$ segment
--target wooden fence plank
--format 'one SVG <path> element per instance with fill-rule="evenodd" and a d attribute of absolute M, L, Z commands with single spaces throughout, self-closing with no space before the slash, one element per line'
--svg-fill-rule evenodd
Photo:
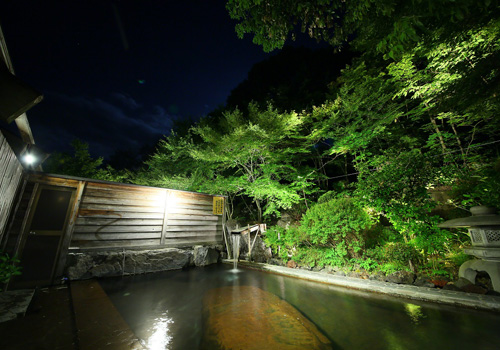
<path fill-rule="evenodd" d="M 200 220 L 169 220 L 169 226 L 189 226 L 208 225 L 217 225 L 218 221 Z"/>
<path fill-rule="evenodd" d="M 103 190 L 112 192 L 117 191 L 129 191 L 146 192 L 150 192 L 155 193 L 159 191 L 165 190 L 166 189 L 131 184 L 117 183 L 107 183 L 95 182 L 89 179 L 87 186 L 89 190 Z"/>
<path fill-rule="evenodd" d="M 148 207 L 156 207 L 163 208 L 163 200 L 141 200 L 140 198 L 134 199 L 129 199 L 109 198 L 103 197 L 83 196 L 82 202 L 86 204 L 90 203 L 97 204 L 104 204 L 122 206 L 128 205 Z"/>
<path fill-rule="evenodd" d="M 79 181 L 79 180 L 72 179 L 60 178 L 54 176 L 50 176 L 40 173 L 33 173 L 29 175 L 29 181 L 32 182 L 42 184 L 58 186 L 65 187 L 71 187 L 75 188 L 78 187 Z"/>
<path fill-rule="evenodd" d="M 189 226 L 185 225 L 187 226 L 168 226 L 167 231 L 167 232 L 178 231 L 197 231 L 212 230 L 215 228 L 221 228 L 221 226 L 220 225 L 200 226 Z"/>
<path fill-rule="evenodd" d="M 218 221 L 219 217 L 215 215 L 200 215 L 180 214 L 169 214 L 169 219 L 174 220 L 186 220 L 197 221 L 201 220 L 205 221 Z"/>
<path fill-rule="evenodd" d="M 165 196 L 165 192 L 163 190 L 156 192 L 128 191 L 113 191 L 98 189 L 100 190 L 93 190 L 87 189 L 84 194 L 87 197 L 100 197 L 116 199 L 136 199 L 149 201 L 153 201 L 164 200 Z"/>
<path fill-rule="evenodd" d="M 149 207 L 129 205 L 112 205 L 104 204 L 86 203 L 82 203 L 80 208 L 86 210 L 111 210 L 117 212 L 134 212 L 141 213 L 139 212 L 154 213 L 159 213 L 163 214 L 163 208 L 155 207 Z"/>
<path fill-rule="evenodd" d="M 96 241 L 119 240 L 126 240 L 147 239 L 151 239 L 160 238 L 160 233 L 156 232 L 151 232 L 147 233 L 105 233 L 101 234 L 89 233 L 79 233 L 73 235 L 73 241 Z"/>
<path fill-rule="evenodd" d="M 140 226 L 113 226 L 75 226 L 74 233 L 83 233 L 87 232 L 92 233 L 102 233 L 111 232 L 118 233 L 123 232 L 121 233 L 144 232 L 161 232 L 163 226 L 148 226 L 144 225 Z"/>
<path fill-rule="evenodd" d="M 176 238 L 166 239 L 166 244 L 173 244 L 184 243 L 192 245 L 195 244 L 203 242 L 204 243 L 218 243 L 222 242 L 222 234 L 220 235 L 215 237 L 209 236 L 200 236 L 189 238 Z"/>
<path fill-rule="evenodd" d="M 108 210 L 84 209 L 80 209 L 78 214 L 79 218 L 114 219 L 118 218 L 125 219 L 163 219 L 163 213 L 157 213 L 135 212 L 128 212 Z"/>
<path fill-rule="evenodd" d="M 168 208 L 169 215 L 170 214 L 178 214 L 197 215 L 213 215 L 212 212 L 212 208 L 197 209 L 185 208 L 175 207 L 173 208 Z"/>
<path fill-rule="evenodd" d="M 132 246 L 137 247 L 158 246 L 160 243 L 160 238 L 156 239 L 134 240 L 128 240 L 106 241 L 72 241 L 71 248 L 77 248 L 75 247 L 84 248 L 90 248 L 94 247 L 99 248 L 114 247 L 130 247 Z"/>
<path fill-rule="evenodd" d="M 212 231 L 206 230 L 204 231 L 195 231 L 175 232 L 170 232 L 166 235 L 166 239 L 182 237 L 191 237 L 210 236 L 217 236 L 222 235 L 222 231 L 220 230 L 214 230 Z"/>
<path fill-rule="evenodd" d="M 211 205 L 200 205 L 190 204 L 180 203 L 176 203 L 175 205 L 175 208 L 187 209 L 197 210 L 201 210 L 206 211 L 211 213 L 212 211 L 213 206 Z M 174 208 L 174 207 L 170 206 L 168 208 L 169 211 Z"/>
<path fill-rule="evenodd" d="M 134 219 L 112 218 L 85 218 L 79 217 L 76 222 L 76 225 L 81 226 L 87 225 L 94 226 L 98 225 L 98 226 L 121 225 L 127 226 L 132 225 L 163 225 L 163 219 Z"/>

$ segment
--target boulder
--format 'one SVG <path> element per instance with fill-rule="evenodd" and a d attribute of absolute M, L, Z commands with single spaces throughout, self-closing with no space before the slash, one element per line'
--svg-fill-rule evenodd
<path fill-rule="evenodd" d="M 262 238 L 258 236 L 253 246 L 251 254 L 251 260 L 256 262 L 263 263 L 267 263 L 268 260 L 272 258 L 272 252 L 271 248 L 266 246 Z M 246 234 L 241 236 L 240 243 L 240 257 L 248 257 L 249 248 L 248 241 L 248 235 Z M 255 237 L 252 235 L 250 238 L 251 245 Z"/>
<path fill-rule="evenodd" d="M 288 229 L 292 222 L 293 221 L 290 215 L 285 213 L 286 214 L 281 215 L 281 216 L 276 225 L 285 229 Z"/>
<path fill-rule="evenodd" d="M 428 278 L 420 276 L 421 277 L 417 277 L 414 282 L 413 285 L 421 287 L 435 288 L 436 286 L 435 284 L 430 281 L 429 280 Z"/>
<path fill-rule="evenodd" d="M 263 241 L 261 237 L 257 237 L 257 239 L 252 250 L 252 255 L 251 257 L 253 261 L 261 263 L 267 263 L 267 262 L 272 256 L 272 252 L 271 248 L 266 246 L 265 242 Z"/>
<path fill-rule="evenodd" d="M 192 257 L 193 253 L 191 250 L 172 248 L 165 248 L 163 249 L 144 251 L 131 251 L 125 252 L 125 274 L 133 274 L 171 270 L 181 269 L 188 266 Z"/>
<path fill-rule="evenodd" d="M 473 285 L 473 283 L 465 278 L 461 277 L 454 283 L 458 288 L 463 289 L 465 287 L 470 286 L 468 285 Z"/>
<path fill-rule="evenodd" d="M 473 284 L 469 284 L 459 288 L 463 291 L 469 293 L 480 294 L 484 295 L 485 294 L 490 294 L 491 296 L 491 293 L 488 293 L 488 290 L 480 286 L 478 286 Z"/>
<path fill-rule="evenodd" d="M 273 294 L 252 286 L 230 286 L 209 290 L 203 300 L 203 319 L 204 331 L 200 349 L 279 349 L 283 350 L 320 349 L 332 349 L 332 345 L 329 339 L 319 331 L 317 327 L 290 304 Z"/>
<path fill-rule="evenodd" d="M 370 280 L 372 280 L 384 282 L 386 281 L 386 277 L 385 273 L 384 273 L 380 271 L 376 271 L 378 272 L 369 275 L 368 278 Z"/>
<path fill-rule="evenodd" d="M 285 263 L 280 259 L 272 258 L 268 260 L 268 264 L 272 265 L 281 266 L 285 266 Z"/>
<path fill-rule="evenodd" d="M 454 291 L 458 291 L 462 292 L 462 289 L 458 288 L 453 282 L 449 282 L 441 289 L 446 290 Z"/>
<path fill-rule="evenodd" d="M 195 245 L 193 255 L 194 253 L 194 265 L 197 266 L 205 266 L 213 264 L 216 264 L 219 260 L 219 252 L 214 248 L 203 246 L 196 246 Z"/>
<path fill-rule="evenodd" d="M 186 250 L 174 248 L 163 248 L 165 249 L 135 251 L 134 250 L 119 252 L 99 251 L 101 252 L 71 253 L 68 256 L 66 270 L 67 275 L 70 280 L 87 279 L 85 278 L 128 275 L 152 272 L 180 269 L 188 266 L 193 254 L 191 250 Z"/>
<path fill-rule="evenodd" d="M 90 270 L 94 264 L 92 257 L 86 254 L 80 253 L 69 253 L 67 260 L 67 266 L 68 266 L 66 271 L 67 277 L 71 280 L 83 279 L 91 277 Z"/>
<path fill-rule="evenodd" d="M 400 284 L 413 284 L 413 283 L 415 279 L 415 274 L 411 272 L 407 271 L 397 271 L 393 273 L 386 276 L 386 281 L 388 282 Z"/>

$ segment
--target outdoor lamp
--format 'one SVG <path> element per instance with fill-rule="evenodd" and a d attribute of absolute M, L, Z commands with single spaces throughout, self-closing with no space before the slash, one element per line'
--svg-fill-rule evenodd
<path fill-rule="evenodd" d="M 463 249 L 465 253 L 476 257 L 478 259 L 470 260 L 461 265 L 459 272 L 459 276 L 468 280 L 474 284 L 476 276 L 479 271 L 487 272 L 492 282 L 493 288 L 496 292 L 500 292 L 500 216 L 496 214 L 497 210 L 494 208 L 483 206 L 475 206 L 470 209 L 472 216 L 445 221 L 437 226 L 441 228 L 468 228 L 469 234 L 471 239 L 472 247 Z"/>

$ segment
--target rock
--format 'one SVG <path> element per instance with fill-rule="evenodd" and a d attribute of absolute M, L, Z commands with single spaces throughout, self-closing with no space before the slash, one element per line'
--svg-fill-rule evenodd
<path fill-rule="evenodd" d="M 346 273 L 343 271 L 339 271 L 341 270 L 334 272 L 334 275 L 339 276 L 344 276 L 342 277 L 346 276 Z"/>
<path fill-rule="evenodd" d="M 319 272 L 325 270 L 325 268 L 320 266 L 314 266 L 312 269 L 312 271 Z"/>
<path fill-rule="evenodd" d="M 385 277 L 388 282 L 399 284 L 413 284 L 413 283 L 415 279 L 415 274 L 411 272 L 407 271 L 397 271 Z"/>
<path fill-rule="evenodd" d="M 68 267 L 66 271 L 67 277 L 71 280 L 90 278 L 91 276 L 90 271 L 94 263 L 92 257 L 88 255 L 81 253 L 68 253 L 67 263 Z"/>
<path fill-rule="evenodd" d="M 465 278 L 461 277 L 455 282 L 454 281 L 455 286 L 456 286 L 461 289 L 462 289 L 467 286 L 472 285 L 473 285 L 473 283 Z"/>
<path fill-rule="evenodd" d="M 285 266 L 285 263 L 280 259 L 273 258 L 269 259 L 267 263 L 271 265 L 281 266 Z"/>
<path fill-rule="evenodd" d="M 188 266 L 193 254 L 191 250 L 186 250 L 174 248 L 166 248 L 154 250 L 114 252 L 105 252 L 69 253 L 67 261 L 66 272 L 70 280 L 75 280 L 96 277 L 115 276 L 137 274 L 141 273 L 180 269 Z"/>
<path fill-rule="evenodd" d="M 295 261 L 291 260 L 290 259 L 287 263 L 287 267 L 290 268 L 297 268 L 297 263 Z"/>
<path fill-rule="evenodd" d="M 383 272 L 379 271 L 378 271 L 374 274 L 370 274 L 368 277 L 369 280 L 372 280 L 384 282 L 386 281 L 386 276 Z"/>
<path fill-rule="evenodd" d="M 203 300 L 203 314 L 204 332 L 200 347 L 202 349 L 279 349 L 283 350 L 292 349 L 332 349 L 333 346 L 327 337 L 320 332 L 316 326 L 291 305 L 273 294 L 252 286 L 230 286 L 209 290 Z"/>
<path fill-rule="evenodd" d="M 428 278 L 420 276 L 416 278 L 413 284 L 413 285 L 421 287 L 435 288 L 436 286 L 435 284 L 428 280 Z"/>
<path fill-rule="evenodd" d="M 132 274 L 163 271 L 181 269 L 188 266 L 193 255 L 192 250 L 188 250 L 173 248 L 165 248 L 163 249 L 144 251 L 129 251 L 125 253 L 125 274 Z"/>
<path fill-rule="evenodd" d="M 483 295 L 488 293 L 488 290 L 480 286 L 478 286 L 473 284 L 469 284 L 467 285 L 466 285 L 461 288 L 459 288 L 463 291 L 468 293 L 481 294 Z"/>
<path fill-rule="evenodd" d="M 252 250 L 251 259 L 256 262 L 262 263 L 266 263 L 272 256 L 272 251 L 270 247 L 267 247 L 261 237 L 257 237 L 254 246 Z"/>
<path fill-rule="evenodd" d="M 0 293 L 0 322 L 10 321 L 19 317 L 24 317 L 28 308 L 29 307 L 35 293 L 35 290 L 31 289 L 22 289 L 24 290 L 4 291 Z"/>
<path fill-rule="evenodd" d="M 325 267 L 324 272 L 332 274 L 337 270 L 333 267 L 328 265 L 326 266 Z"/>
<path fill-rule="evenodd" d="M 361 277 L 361 273 L 356 271 L 351 271 L 349 272 L 348 272 L 347 276 L 350 277 L 355 278 L 359 278 Z"/>
<path fill-rule="evenodd" d="M 451 282 L 447 283 L 445 286 L 444 285 L 442 289 L 445 290 L 458 291 L 462 292 L 462 289 L 458 288 L 453 282 Z"/>
<path fill-rule="evenodd" d="M 292 220 L 291 216 L 287 214 L 283 214 L 279 220 L 278 219 L 277 226 L 287 229 L 288 229 L 290 225 L 292 222 Z"/>
<path fill-rule="evenodd" d="M 102 264 L 92 267 L 89 272 L 92 277 L 99 277 L 118 276 L 122 274 L 122 267 L 119 262 L 112 258 L 110 258 L 110 259 Z"/>
<path fill-rule="evenodd" d="M 194 253 L 194 265 L 197 266 L 205 266 L 213 264 L 216 264 L 219 260 L 219 253 L 216 249 L 208 247 L 202 246 L 196 246 L 195 245 L 193 255 Z"/>
<path fill-rule="evenodd" d="M 488 290 L 486 294 L 487 295 L 500 296 L 500 292 L 499 292 L 492 290 Z"/>
<path fill-rule="evenodd" d="M 442 288 L 449 282 L 449 280 L 442 278 L 436 278 L 429 281 L 432 283 L 437 287 Z"/>

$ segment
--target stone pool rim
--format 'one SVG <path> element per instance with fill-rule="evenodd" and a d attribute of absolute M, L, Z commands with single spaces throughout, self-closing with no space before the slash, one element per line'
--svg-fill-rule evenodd
<path fill-rule="evenodd" d="M 484 295 L 455 291 L 386 282 L 367 280 L 344 276 L 340 276 L 319 272 L 296 269 L 262 263 L 243 261 L 238 261 L 238 267 L 254 269 L 291 277 L 353 289 L 374 293 L 383 294 L 402 298 L 462 307 L 495 312 L 500 312 L 500 296 Z M 223 259 L 222 262 L 226 264 L 233 264 L 233 259 Z"/>

